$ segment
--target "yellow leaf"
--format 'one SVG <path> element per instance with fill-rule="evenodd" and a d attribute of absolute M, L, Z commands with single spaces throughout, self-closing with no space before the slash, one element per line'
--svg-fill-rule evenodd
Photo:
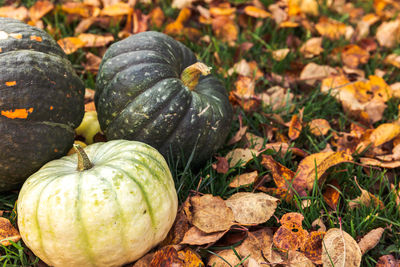
<path fill-rule="evenodd" d="M 370 140 L 375 147 L 379 146 L 391 140 L 400 135 L 400 125 L 393 123 L 385 123 L 380 125 L 375 129 L 373 130 L 370 136 Z"/>
<path fill-rule="evenodd" d="M 75 52 L 76 51 L 80 48 L 84 47 L 86 43 L 79 38 L 77 37 L 67 37 L 57 41 L 57 42 L 62 49 L 63 49 L 66 54 L 70 54 Z"/>
<path fill-rule="evenodd" d="M 345 35 L 346 31 L 346 26 L 345 24 L 338 21 L 331 19 L 326 18 L 328 17 L 321 17 L 319 21 L 316 25 L 315 27 L 319 33 L 319 34 L 332 40 L 336 40 Z"/>
<path fill-rule="evenodd" d="M 331 128 L 329 123 L 327 120 L 323 119 L 314 119 L 308 124 L 311 132 L 313 134 L 316 136 L 322 136 L 327 134 Z"/>
<path fill-rule="evenodd" d="M 257 18 L 266 18 L 271 16 L 272 15 L 268 12 L 255 6 L 246 6 L 244 9 L 245 14 L 247 14 L 249 16 Z"/>
<path fill-rule="evenodd" d="M 82 33 L 78 35 L 78 38 L 84 43 L 84 47 L 103 47 L 110 43 L 110 42 L 114 41 L 114 37 L 111 35 L 100 35 L 88 33 Z"/>
<path fill-rule="evenodd" d="M 290 49 L 288 48 L 282 48 L 284 49 L 280 49 L 272 51 L 272 58 L 277 61 L 281 61 L 286 58 L 286 57 L 290 51 Z"/>
<path fill-rule="evenodd" d="M 113 17 L 116 16 L 127 15 L 132 14 L 133 10 L 128 3 L 120 2 L 118 2 L 114 4 L 113 5 L 104 7 L 101 11 L 100 14 L 100 15 L 105 16 L 109 16 Z"/>
<path fill-rule="evenodd" d="M 13 5 L 9 5 L 11 6 L 6 6 L 0 7 L 0 17 L 5 17 L 12 18 L 23 21 L 28 17 L 28 11 L 26 7 L 22 6 L 17 8 Z"/>
<path fill-rule="evenodd" d="M 37 21 L 40 19 L 54 8 L 54 4 L 52 2 L 48 1 L 37 1 L 29 10 L 29 15 L 32 21 L 36 22 Z"/>
<path fill-rule="evenodd" d="M 228 154 L 224 157 L 228 160 L 230 168 L 234 167 L 237 163 L 241 163 L 240 164 L 239 166 L 243 166 L 247 164 L 254 157 L 258 156 L 259 152 L 257 150 L 253 149 L 246 149 L 238 148 L 228 152 Z"/>

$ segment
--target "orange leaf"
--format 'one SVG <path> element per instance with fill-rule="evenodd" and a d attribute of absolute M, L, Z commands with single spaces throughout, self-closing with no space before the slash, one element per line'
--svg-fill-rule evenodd
<path fill-rule="evenodd" d="M 8 219 L 1 217 L 0 218 L 0 244 L 4 246 L 8 246 L 11 245 L 10 240 L 14 242 L 16 242 L 21 239 L 21 237 L 19 233 L 14 227 Z"/>
<path fill-rule="evenodd" d="M 315 231 L 311 231 L 308 235 L 305 242 L 303 244 L 300 249 L 301 252 L 315 264 L 322 264 L 322 249 L 323 245 L 322 242 L 325 235 L 325 232 Z"/>
<path fill-rule="evenodd" d="M 289 128 L 288 135 L 291 140 L 293 140 L 297 139 L 300 135 L 302 128 L 302 122 L 300 117 L 296 114 L 294 115 L 293 115 L 290 122 L 289 123 Z"/>
<path fill-rule="evenodd" d="M 71 54 L 78 50 L 80 48 L 84 47 L 86 43 L 79 38 L 77 37 L 67 37 L 56 41 L 66 54 Z"/>
<path fill-rule="evenodd" d="M 246 6 L 244 9 L 245 14 L 247 14 L 249 16 L 257 18 L 266 18 L 271 16 L 272 15 L 268 12 L 255 6 Z"/>
<path fill-rule="evenodd" d="M 308 236 L 308 232 L 302 228 L 302 221 L 304 218 L 302 214 L 293 212 L 284 214 L 280 220 L 281 225 L 274 235 L 273 238 L 273 242 L 276 247 L 282 251 L 285 252 L 298 249 L 302 247 Z"/>
<path fill-rule="evenodd" d="M 191 13 L 190 9 L 186 8 L 183 8 L 180 12 L 177 18 L 174 22 L 170 23 L 165 27 L 164 32 L 169 35 L 180 35 L 184 27 L 183 23 L 185 23 L 190 17 Z"/>
<path fill-rule="evenodd" d="M 392 140 L 396 137 L 400 135 L 400 125 L 399 125 L 395 123 L 385 123 L 380 125 L 375 129 L 373 130 L 370 136 L 370 140 L 375 147 L 379 146 L 387 142 Z"/>
<path fill-rule="evenodd" d="M 364 64 L 368 62 L 369 58 L 369 52 L 356 45 L 352 44 L 345 47 L 344 48 L 342 52 L 342 60 L 345 65 L 351 68 L 357 68 L 360 64 Z"/>
<path fill-rule="evenodd" d="M 326 189 L 324 193 L 323 192 L 323 197 L 325 201 L 332 209 L 336 211 L 337 207 L 337 205 L 340 195 L 339 191 L 337 189 L 341 190 L 337 181 L 338 180 L 333 180 L 331 183 L 326 186 Z"/>
<path fill-rule="evenodd" d="M 36 22 L 49 12 L 54 9 L 54 4 L 51 2 L 46 0 L 44 1 L 37 1 L 29 10 L 29 17 L 30 17 L 32 21 Z"/>
<path fill-rule="evenodd" d="M 184 261 L 184 266 L 182 267 L 195 267 L 204 266 L 204 264 L 201 260 L 200 256 L 195 253 L 195 252 L 188 248 L 187 248 L 184 250 L 178 251 L 178 257 Z"/>
<path fill-rule="evenodd" d="M 219 16 L 217 17 L 212 19 L 212 28 L 214 33 L 221 41 L 226 42 L 230 45 L 234 45 L 235 41 L 237 40 L 239 31 L 237 26 L 232 18 L 228 16 Z"/>
<path fill-rule="evenodd" d="M 118 2 L 114 4 L 113 5 L 104 7 L 101 11 L 100 14 L 102 16 L 109 16 L 113 17 L 117 16 L 128 15 L 132 13 L 133 11 L 133 10 L 128 3 L 120 2 Z"/>
<path fill-rule="evenodd" d="M 316 25 L 315 27 L 319 33 L 319 34 L 332 40 L 336 40 L 343 36 L 346 32 L 346 26 L 345 24 L 335 20 L 327 18 L 328 17 L 321 17 L 319 21 Z"/>
<path fill-rule="evenodd" d="M 86 18 L 91 16 L 91 7 L 86 5 L 82 3 L 74 2 L 67 2 L 63 4 L 62 3 L 61 9 L 68 14 L 72 14 L 81 16 Z"/>
<path fill-rule="evenodd" d="M 314 185 L 315 179 L 320 183 L 320 179 L 325 173 L 329 168 L 344 162 L 350 162 L 352 159 L 352 157 L 342 152 L 320 152 L 306 157 L 300 162 L 297 170 L 296 175 L 293 181 L 293 186 L 298 193 L 302 196 L 306 196 L 305 190 L 312 190 Z"/>
<path fill-rule="evenodd" d="M 5 17 L 17 19 L 23 21 L 28 17 L 28 11 L 26 7 L 22 6 L 17 8 L 13 5 L 9 5 L 11 6 L 6 6 L 0 7 L 0 17 Z"/>
<path fill-rule="evenodd" d="M 165 16 L 161 8 L 159 7 L 157 7 L 153 9 L 152 10 L 149 14 L 150 16 L 150 21 L 151 25 L 156 27 L 161 28 L 165 19 Z"/>
<path fill-rule="evenodd" d="M 114 37 L 111 35 L 100 35 L 88 33 L 83 33 L 79 34 L 77 38 L 78 38 L 84 43 L 84 47 L 103 47 L 110 43 L 110 42 L 114 41 Z"/>
<path fill-rule="evenodd" d="M 327 134 L 331 128 L 329 123 L 327 120 L 323 119 L 314 119 L 308 124 L 310 129 L 311 133 L 316 136 L 323 136 Z"/>
<path fill-rule="evenodd" d="M 172 246 L 166 246 L 159 250 L 155 253 L 152 260 L 150 264 L 150 267 L 169 266 L 184 267 L 185 262 L 178 255 L 178 253 L 176 249 Z"/>
<path fill-rule="evenodd" d="M 295 173 L 286 167 L 277 162 L 270 155 L 266 155 L 262 154 L 262 160 L 261 164 L 266 168 L 270 170 L 273 177 L 275 183 L 278 188 L 282 188 L 288 190 L 290 187 L 290 183 L 293 179 L 295 175 Z"/>

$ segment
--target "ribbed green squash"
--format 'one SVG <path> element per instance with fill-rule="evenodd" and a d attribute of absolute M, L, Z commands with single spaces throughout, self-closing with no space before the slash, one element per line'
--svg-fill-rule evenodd
<path fill-rule="evenodd" d="M 104 143 L 96 143 L 84 149 L 94 167 L 81 171 L 77 170 L 78 158 L 76 154 L 52 161 L 46 164 L 37 172 L 28 178 L 21 189 L 18 199 L 18 225 L 23 241 L 38 257 L 51 266 L 79 267 L 94 266 L 118 266 L 136 260 L 165 238 L 174 221 L 177 211 L 177 196 L 172 177 L 165 160 L 154 148 L 140 142 L 123 140 L 116 140 Z"/>
<path fill-rule="evenodd" d="M 65 155 L 72 145 L 74 138 L 74 129 L 79 125 L 84 113 L 84 86 L 59 46 L 48 34 L 41 30 L 13 19 L 0 18 L 0 157 L 0 192 L 20 186 L 27 177 L 36 171 L 45 163 L 51 160 Z"/>
<path fill-rule="evenodd" d="M 175 158 L 182 151 L 187 158 L 195 149 L 194 162 L 198 164 L 209 158 L 215 150 L 222 145 L 229 131 L 232 118 L 232 108 L 229 102 L 225 88 L 219 80 L 211 75 L 201 76 L 196 87 L 190 88 L 180 79 L 185 68 L 197 62 L 195 55 L 190 49 L 167 35 L 156 32 L 144 32 L 132 36 L 114 44 L 107 50 L 103 59 L 97 76 L 95 102 L 100 125 L 108 140 L 115 139 L 125 139 L 142 141 L 156 148 L 164 155 L 168 155 L 171 149 Z"/>

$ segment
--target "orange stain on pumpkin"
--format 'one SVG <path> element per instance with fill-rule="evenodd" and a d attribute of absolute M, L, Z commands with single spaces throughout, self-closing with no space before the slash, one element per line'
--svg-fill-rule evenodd
<path fill-rule="evenodd" d="M 42 38 L 39 36 L 30 36 L 30 40 L 34 40 L 40 42 L 42 42 Z"/>
<path fill-rule="evenodd" d="M 15 86 L 16 85 L 16 81 L 8 81 L 4 83 L 6 84 L 4 85 L 9 86 Z"/>
<path fill-rule="evenodd" d="M 0 48 L 0 54 L 2 52 L 2 48 Z"/>
<path fill-rule="evenodd" d="M 27 118 L 29 114 L 33 112 L 33 108 L 26 109 L 22 108 L 24 109 L 6 110 L 2 110 L 0 114 L 8 118 L 13 119 L 18 118 L 22 119 L 26 119 Z"/>
<path fill-rule="evenodd" d="M 55 153 L 58 153 L 59 151 L 56 147 L 54 150 Z"/>
<path fill-rule="evenodd" d="M 52 106 L 50 106 L 50 110 L 53 110 L 55 108 Z"/>
<path fill-rule="evenodd" d="M 22 39 L 22 34 L 16 34 L 12 33 L 8 35 L 16 39 Z"/>

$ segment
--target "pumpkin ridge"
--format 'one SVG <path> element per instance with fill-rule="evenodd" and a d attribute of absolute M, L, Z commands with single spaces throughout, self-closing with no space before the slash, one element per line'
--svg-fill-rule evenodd
<path fill-rule="evenodd" d="M 106 164 L 102 166 L 106 166 L 111 167 L 123 173 L 128 177 L 136 184 L 139 189 L 146 204 L 147 208 L 147 212 L 149 215 L 151 222 L 152 228 L 155 229 L 157 228 L 156 225 L 154 216 L 154 212 L 151 206 L 150 201 L 148 198 L 147 194 L 144 190 L 142 186 L 131 174 L 124 170 L 118 167 L 113 165 L 113 166 Z M 143 163 L 142 166 L 145 166 Z"/>
<path fill-rule="evenodd" d="M 174 77 L 170 77 L 166 78 L 163 78 L 155 82 L 150 88 L 143 90 L 137 95 L 133 98 L 136 99 L 143 94 L 152 89 L 159 84 L 164 82 L 167 80 L 172 80 L 177 79 Z M 127 103 L 112 120 L 108 123 L 107 127 L 108 128 L 104 130 L 107 131 L 117 119 L 121 116 L 124 111 L 129 112 L 127 111 L 126 111 L 128 107 L 129 106 L 134 103 L 136 102 L 132 101 L 131 102 L 127 102 Z M 180 93 L 179 92 L 179 89 L 175 90 L 177 91 L 176 94 Z M 146 121 L 149 122 L 150 118 Z M 163 107 L 159 108 L 161 109 L 165 108 Z M 146 101 L 150 101 L 150 99 Z M 163 102 L 164 103 L 166 100 Z M 141 104 L 143 104 L 142 102 Z M 143 127 L 142 125 L 141 127 Z"/>

